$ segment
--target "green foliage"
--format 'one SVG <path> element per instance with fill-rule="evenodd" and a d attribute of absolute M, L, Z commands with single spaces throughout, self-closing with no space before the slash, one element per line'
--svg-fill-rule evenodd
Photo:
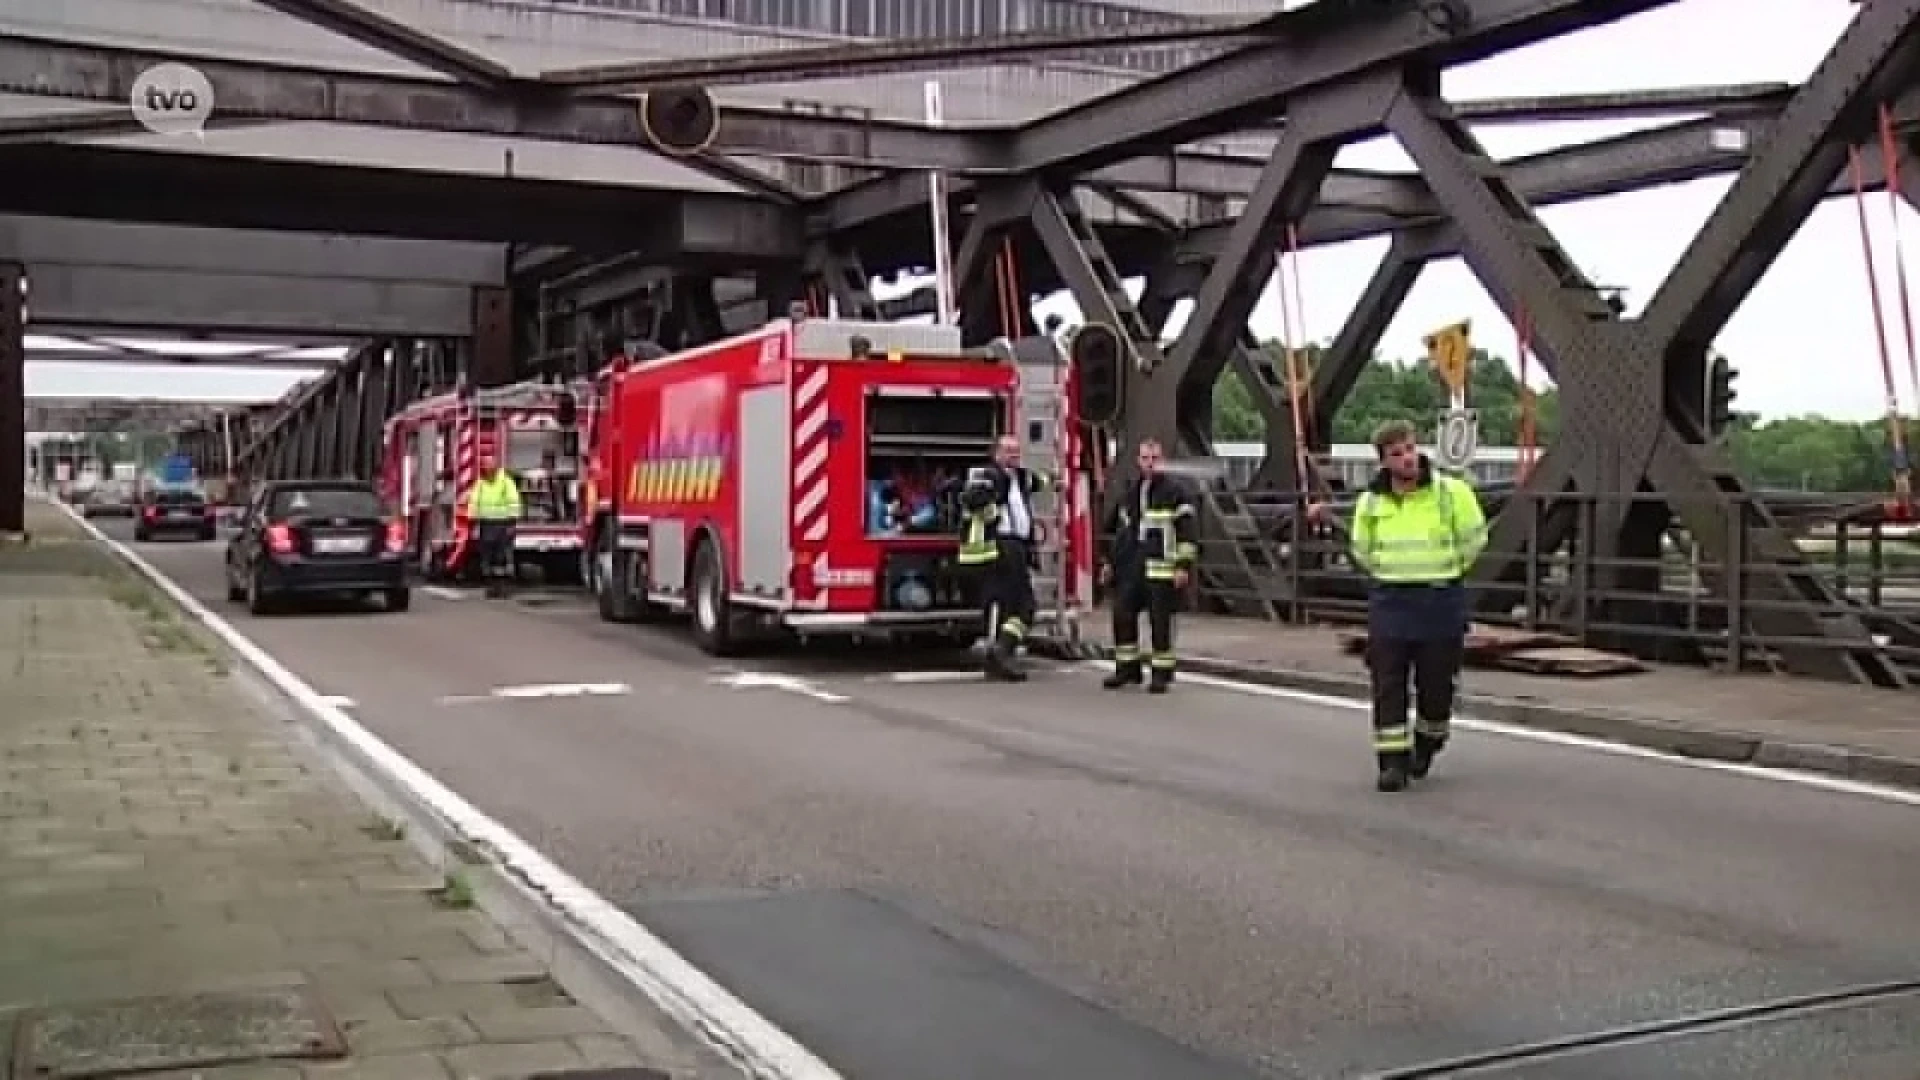
<path fill-rule="evenodd" d="M 1367 443 L 1379 425 L 1390 420 L 1410 420 L 1424 430 L 1432 427 L 1447 406 L 1447 390 L 1430 364 L 1424 359 L 1409 364 L 1376 360 L 1365 368 L 1334 419 L 1333 443 Z M 1521 423 L 1520 385 L 1515 371 L 1502 359 L 1476 349 L 1468 391 L 1468 404 L 1479 411 L 1483 445 L 1518 446 Z M 1222 441 L 1258 441 L 1263 428 L 1249 390 L 1230 372 L 1220 381 L 1215 394 L 1215 439 Z M 1544 445 L 1557 430 L 1558 404 L 1556 392 L 1549 388 L 1537 394 L 1535 427 L 1538 444 Z M 1284 352 L 1273 342 L 1262 347 L 1285 385 Z M 1319 360 L 1319 348 L 1305 349 L 1302 376 Z"/>
<path fill-rule="evenodd" d="M 1892 487 L 1885 422 L 1852 423 L 1811 416 L 1765 420 L 1749 413 L 1736 413 L 1725 443 L 1745 478 L 1759 486 L 1838 492 L 1882 492 Z M 1446 388 L 1425 359 L 1409 363 L 1375 359 L 1364 370 L 1334 419 L 1333 443 L 1366 443 L 1377 426 L 1389 420 L 1409 420 L 1426 432 L 1448 405 Z M 1479 411 L 1483 446 L 1518 446 L 1521 421 L 1520 386 L 1515 370 L 1505 359 L 1475 350 L 1467 403 Z M 1251 394 L 1231 371 L 1222 377 L 1215 394 L 1215 438 L 1219 441 L 1259 441 L 1263 427 Z M 1550 388 L 1537 391 L 1535 427 L 1538 446 L 1547 446 L 1559 428 L 1558 392 Z M 1284 354 L 1276 342 L 1261 347 L 1284 385 L 1286 375 Z M 1303 350 L 1303 378 L 1319 358 L 1319 347 Z M 1920 449 L 1920 422 L 1909 422 L 1908 447 Z"/>

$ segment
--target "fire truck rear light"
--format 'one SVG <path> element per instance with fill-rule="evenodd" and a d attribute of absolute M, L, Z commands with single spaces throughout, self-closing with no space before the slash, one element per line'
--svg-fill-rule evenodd
<path fill-rule="evenodd" d="M 289 554 L 293 552 L 294 546 L 291 531 L 285 524 L 275 524 L 268 527 L 265 533 L 265 539 L 268 549 L 275 554 Z"/>
<path fill-rule="evenodd" d="M 405 550 L 407 542 L 407 529 L 404 521 L 397 519 L 387 523 L 385 538 L 386 551 L 392 554 L 399 554 Z"/>
<path fill-rule="evenodd" d="M 1903 524 L 1909 523 L 1915 520 L 1916 510 L 1912 502 L 1904 500 L 1893 500 L 1883 504 L 1883 513 L 1888 521 Z"/>

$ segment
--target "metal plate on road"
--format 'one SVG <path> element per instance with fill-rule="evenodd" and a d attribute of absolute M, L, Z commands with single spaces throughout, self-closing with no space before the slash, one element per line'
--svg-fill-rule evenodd
<path fill-rule="evenodd" d="M 1443 414 L 1436 438 L 1436 463 L 1448 470 L 1461 470 L 1470 466 L 1477 454 L 1479 434 L 1477 411 L 1472 409 L 1456 409 Z"/>
<path fill-rule="evenodd" d="M 675 949 L 848 1077 L 912 1077 L 916 1080 L 1054 1080 L 1094 1076 L 1104 1080 L 1254 1080 L 1254 1072 L 1209 1058 L 1024 971 L 968 937 L 965 925 L 934 912 L 922 913 L 854 889 L 668 898 L 640 903 L 629 909 Z"/>

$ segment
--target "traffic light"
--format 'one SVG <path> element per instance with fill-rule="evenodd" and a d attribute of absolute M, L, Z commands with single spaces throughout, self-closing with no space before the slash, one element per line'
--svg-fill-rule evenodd
<path fill-rule="evenodd" d="M 1707 412 L 1708 432 L 1711 437 L 1718 437 L 1731 427 L 1734 415 L 1733 406 L 1737 394 L 1733 384 L 1737 374 L 1725 357 L 1716 353 L 1709 358 Z"/>
<path fill-rule="evenodd" d="M 1117 332 L 1101 323 L 1083 325 L 1074 331 L 1068 346 L 1068 353 L 1076 386 L 1081 419 L 1090 425 L 1107 426 L 1117 421 L 1121 413 L 1125 374 L 1123 368 L 1124 346 Z"/>

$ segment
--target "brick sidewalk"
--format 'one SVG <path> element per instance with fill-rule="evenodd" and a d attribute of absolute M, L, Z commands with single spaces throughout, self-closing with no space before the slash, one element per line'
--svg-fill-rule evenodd
<path fill-rule="evenodd" d="M 682 1062 L 651 1062 L 553 983 L 543 965 L 516 947 L 472 903 L 462 881 L 428 867 L 392 826 L 365 810 L 295 735 L 227 677 L 214 646 L 51 506 L 29 503 L 30 546 L 0 546 L 0 1012 L 0 1076 L 65 1075 L 114 1041 L 209 1046 L 229 1062 L 141 1076 L 204 1080 L 342 1078 L 350 1080 L 521 1080 L 542 1072 L 650 1064 L 667 1074 Z M 270 1059 L 276 1046 L 330 1038 L 303 999 L 307 995 L 338 1022 L 347 1057 Z M 155 995 L 144 1018 L 105 1005 Z M 231 999 L 187 1001 L 195 992 L 233 994 Z"/>

